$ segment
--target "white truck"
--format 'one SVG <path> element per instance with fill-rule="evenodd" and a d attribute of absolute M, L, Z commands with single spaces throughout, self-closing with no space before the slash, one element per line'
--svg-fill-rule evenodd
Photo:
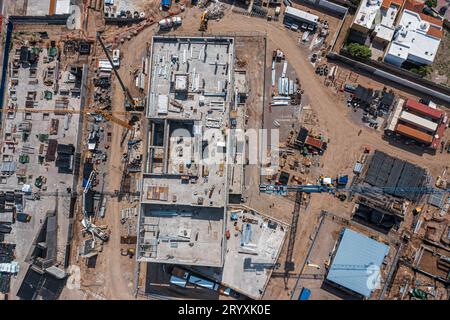
<path fill-rule="evenodd" d="M 118 49 L 117 49 L 113 50 L 112 60 L 113 64 L 113 65 L 115 68 L 119 68 L 120 66 L 120 50 Z"/>

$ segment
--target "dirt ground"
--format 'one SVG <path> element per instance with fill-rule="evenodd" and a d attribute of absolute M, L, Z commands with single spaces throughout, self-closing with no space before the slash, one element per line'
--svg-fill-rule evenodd
<path fill-rule="evenodd" d="M 400 263 L 395 275 L 389 294 L 386 298 L 394 300 L 412 300 L 408 290 L 414 288 L 418 288 L 428 293 L 428 300 L 448 300 L 448 292 L 444 285 L 430 277 L 415 271 L 409 266 L 403 263 Z"/>

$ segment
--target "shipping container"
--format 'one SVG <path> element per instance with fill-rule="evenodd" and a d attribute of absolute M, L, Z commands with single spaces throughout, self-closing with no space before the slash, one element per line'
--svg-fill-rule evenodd
<path fill-rule="evenodd" d="M 404 101 L 403 99 L 399 99 L 393 112 L 390 120 L 386 129 L 393 132 L 398 122 L 398 120 L 402 111 L 403 103 L 404 105 Z"/>
<path fill-rule="evenodd" d="M 25 213 L 18 213 L 16 217 L 16 220 L 22 222 L 29 222 L 31 220 L 31 216 Z"/>
<path fill-rule="evenodd" d="M 298 300 L 308 300 L 311 294 L 311 292 L 308 288 L 304 287 L 303 287 L 299 296 Z"/>
<path fill-rule="evenodd" d="M 434 108 L 431 107 L 416 101 L 412 99 L 408 99 L 405 105 L 405 109 L 422 115 L 427 116 L 435 120 L 439 119 L 442 117 L 443 113 L 441 110 Z"/>
<path fill-rule="evenodd" d="M 302 10 L 296 9 L 292 7 L 287 7 L 284 13 L 285 18 L 287 17 L 297 21 L 305 22 L 311 25 L 316 26 L 319 20 L 319 17 L 315 15 L 309 13 Z"/>
<path fill-rule="evenodd" d="M 436 123 L 416 115 L 406 111 L 402 111 L 401 115 L 400 115 L 399 119 L 407 123 L 417 127 L 421 129 L 429 131 L 433 134 L 435 132 L 438 126 L 438 124 Z"/>
<path fill-rule="evenodd" d="M 321 150 L 323 149 L 323 141 L 316 139 L 312 137 L 308 136 L 305 141 L 305 144 L 311 146 L 312 146 Z"/>
<path fill-rule="evenodd" d="M 432 136 L 421 131 L 413 128 L 406 125 L 401 124 L 397 124 L 396 132 L 405 136 L 416 140 L 420 142 L 428 143 L 432 143 L 433 138 Z"/>

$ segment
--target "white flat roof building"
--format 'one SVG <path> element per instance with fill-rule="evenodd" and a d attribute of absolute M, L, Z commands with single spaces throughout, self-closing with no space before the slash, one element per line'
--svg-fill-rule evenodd
<path fill-rule="evenodd" d="M 380 15 L 375 18 L 376 24 L 374 31 L 375 35 L 375 39 L 381 42 L 385 43 L 389 43 L 392 39 L 394 35 L 395 27 L 395 22 L 398 14 L 403 3 L 403 0 L 383 0 L 380 10 Z"/>
<path fill-rule="evenodd" d="M 360 31 L 369 30 L 374 29 L 375 25 L 375 19 L 380 9 L 382 4 L 382 0 L 362 0 L 359 7 L 354 20 L 352 27 Z"/>
<path fill-rule="evenodd" d="M 404 9 L 402 16 L 392 41 L 385 55 L 385 61 L 392 64 L 399 66 L 405 61 L 408 60 L 417 64 L 428 65 L 433 62 L 441 41 L 440 36 L 442 28 L 442 22 L 439 26 L 427 19 L 427 22 L 420 13 Z"/>
<path fill-rule="evenodd" d="M 288 16 L 295 19 L 315 25 L 318 23 L 319 17 L 310 13 L 288 6 L 285 11 L 285 16 Z"/>

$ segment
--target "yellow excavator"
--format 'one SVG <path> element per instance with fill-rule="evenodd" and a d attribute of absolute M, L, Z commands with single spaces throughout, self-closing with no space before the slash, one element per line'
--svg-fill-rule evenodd
<path fill-rule="evenodd" d="M 206 31 L 207 31 L 208 25 L 208 12 L 206 9 L 202 14 L 201 16 L 200 23 L 199 31 L 203 32 Z"/>

